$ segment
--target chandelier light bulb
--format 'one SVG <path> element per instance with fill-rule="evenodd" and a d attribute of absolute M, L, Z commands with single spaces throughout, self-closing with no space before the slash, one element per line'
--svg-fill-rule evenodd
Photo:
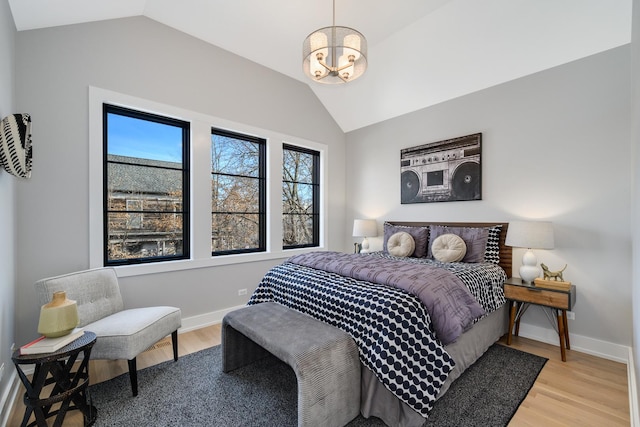
<path fill-rule="evenodd" d="M 354 61 L 359 59 L 361 55 L 360 52 L 361 46 L 360 39 L 361 38 L 354 34 L 350 34 L 345 36 L 344 40 L 345 52 L 348 56 L 354 56 Z"/>

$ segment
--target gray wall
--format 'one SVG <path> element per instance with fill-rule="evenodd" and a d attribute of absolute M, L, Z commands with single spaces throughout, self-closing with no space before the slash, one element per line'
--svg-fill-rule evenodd
<path fill-rule="evenodd" d="M 555 271 L 568 263 L 565 278 L 577 285 L 576 321 L 569 320 L 570 332 L 585 339 L 572 341 L 572 347 L 612 343 L 629 347 L 632 338 L 631 271 L 631 211 L 630 84 L 630 46 L 626 45 L 609 51 L 484 90 L 347 134 L 347 157 L 350 166 L 347 171 L 347 220 L 356 217 L 372 217 L 380 220 L 411 220 L 506 221 L 518 218 L 547 219 L 554 223 L 556 249 L 536 252 L 539 259 Z M 483 132 L 483 201 L 400 205 L 400 149 L 477 132 Z M 542 311 L 533 309 L 523 318 L 524 330 L 547 333 L 555 343 L 557 338 Z M 514 250 L 514 272 L 518 271 L 523 251 Z M 381 237 L 370 239 L 372 246 L 381 247 Z"/>
<path fill-rule="evenodd" d="M 3 376 L 0 380 L 0 402 L 4 403 L 14 368 L 10 358 L 14 334 L 15 300 L 14 293 L 16 277 L 15 272 L 15 251 L 16 247 L 15 222 L 16 197 L 15 192 L 15 183 L 17 179 L 0 168 L 0 334 L 0 365 L 4 364 Z M 0 113 L 0 119 L 17 112 L 14 108 L 14 39 L 16 31 L 7 0 L 1 0 L 0 5 L 0 59 Z M 0 406 L 0 417 L 2 414 L 2 406 Z"/>
<path fill-rule="evenodd" d="M 20 32 L 16 35 L 17 107 L 32 112 L 34 132 L 34 159 L 32 180 L 18 185 L 17 330 L 16 341 L 23 342 L 35 335 L 39 306 L 34 298 L 33 283 L 39 278 L 89 268 L 88 143 L 88 87 L 93 86 L 184 109 L 329 145 L 329 162 L 331 169 L 328 188 L 329 227 L 328 248 L 341 249 L 344 238 L 344 135 L 306 84 L 294 80 L 146 18 L 137 17 L 124 19 Z M 266 261 L 123 278 L 121 284 L 125 304 L 130 307 L 169 303 L 180 307 L 185 318 L 244 304 L 248 297 L 238 297 L 237 289 L 248 288 L 250 294 L 268 268 L 280 260 Z"/>

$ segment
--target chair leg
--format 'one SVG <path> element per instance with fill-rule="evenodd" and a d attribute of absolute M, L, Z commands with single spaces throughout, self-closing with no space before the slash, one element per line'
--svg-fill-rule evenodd
<path fill-rule="evenodd" d="M 178 331 L 176 330 L 171 334 L 172 340 L 173 349 L 174 361 L 177 361 L 178 359 Z"/>
<path fill-rule="evenodd" d="M 129 372 L 130 379 L 132 391 L 134 397 L 138 395 L 137 369 L 136 364 L 136 358 L 132 358 L 134 359 L 128 360 Z"/>
<path fill-rule="evenodd" d="M 128 360 L 129 372 L 130 379 L 132 391 L 134 397 L 138 395 L 137 369 L 136 362 L 136 358 L 132 358 L 134 359 Z M 172 340 L 173 352 L 174 357 L 174 361 L 178 361 L 178 332 L 177 330 L 171 333 Z"/>

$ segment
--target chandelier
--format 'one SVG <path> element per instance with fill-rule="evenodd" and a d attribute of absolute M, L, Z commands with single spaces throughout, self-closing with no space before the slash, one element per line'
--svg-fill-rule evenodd
<path fill-rule="evenodd" d="M 321 28 L 310 34 L 303 43 L 303 68 L 306 75 L 314 81 L 327 84 L 335 84 L 348 82 L 356 79 L 364 73 L 367 67 L 367 43 L 365 37 L 359 32 L 350 27 L 335 26 L 335 0 L 333 0 L 333 26 Z"/>

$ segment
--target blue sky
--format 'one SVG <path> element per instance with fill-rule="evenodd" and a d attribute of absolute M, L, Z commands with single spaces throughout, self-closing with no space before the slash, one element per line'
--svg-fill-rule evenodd
<path fill-rule="evenodd" d="M 108 154 L 174 162 L 182 162 L 182 129 L 174 126 L 128 117 L 117 114 L 108 113 Z"/>

